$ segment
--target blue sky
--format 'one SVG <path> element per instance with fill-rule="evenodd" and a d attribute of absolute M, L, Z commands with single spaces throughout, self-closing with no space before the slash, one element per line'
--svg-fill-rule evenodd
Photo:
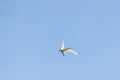
<path fill-rule="evenodd" d="M 0 0 L 0 80 L 120 80 L 120 22 L 120 9 L 119 0 L 61 0 L 5 0 Z M 64 40 L 65 44 L 65 47 L 69 47 L 74 48 L 78 53 L 77 57 L 69 53 L 65 57 L 64 58 L 58 50 L 61 46 L 61 40 Z"/>

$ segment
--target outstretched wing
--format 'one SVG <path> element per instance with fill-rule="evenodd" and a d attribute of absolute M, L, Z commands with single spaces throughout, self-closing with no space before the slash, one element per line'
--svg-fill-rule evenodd
<path fill-rule="evenodd" d="M 64 48 L 64 41 L 62 39 L 62 43 L 61 50 L 65 49 Z"/>
<path fill-rule="evenodd" d="M 64 49 L 64 52 L 70 52 L 76 55 L 77 55 L 77 52 L 71 48 L 68 48 Z"/>

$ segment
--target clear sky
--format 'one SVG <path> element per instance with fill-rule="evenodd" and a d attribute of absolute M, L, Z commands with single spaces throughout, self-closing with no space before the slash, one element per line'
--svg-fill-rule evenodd
<path fill-rule="evenodd" d="M 120 0 L 0 0 L 0 80 L 120 80 Z M 61 40 L 64 40 L 65 44 L 65 47 L 70 47 L 74 49 L 79 54 L 76 56 L 69 53 L 64 56 L 58 51 L 61 46 Z"/>

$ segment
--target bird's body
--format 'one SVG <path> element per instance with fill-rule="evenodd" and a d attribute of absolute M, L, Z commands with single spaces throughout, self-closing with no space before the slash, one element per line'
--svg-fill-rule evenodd
<path fill-rule="evenodd" d="M 64 50 L 64 42 L 62 40 L 62 46 L 59 51 L 61 52 L 64 57 L 66 55 L 63 55 L 67 52 L 70 52 L 76 55 L 78 54 L 71 48 L 65 48 Z"/>

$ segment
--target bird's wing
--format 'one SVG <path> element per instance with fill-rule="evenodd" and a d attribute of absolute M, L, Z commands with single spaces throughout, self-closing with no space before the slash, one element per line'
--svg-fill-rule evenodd
<path fill-rule="evenodd" d="M 65 49 L 64 48 L 64 41 L 62 39 L 62 43 L 61 50 Z"/>
<path fill-rule="evenodd" d="M 64 49 L 64 52 L 70 52 L 76 55 L 77 55 L 77 52 L 71 48 L 68 48 Z"/>

